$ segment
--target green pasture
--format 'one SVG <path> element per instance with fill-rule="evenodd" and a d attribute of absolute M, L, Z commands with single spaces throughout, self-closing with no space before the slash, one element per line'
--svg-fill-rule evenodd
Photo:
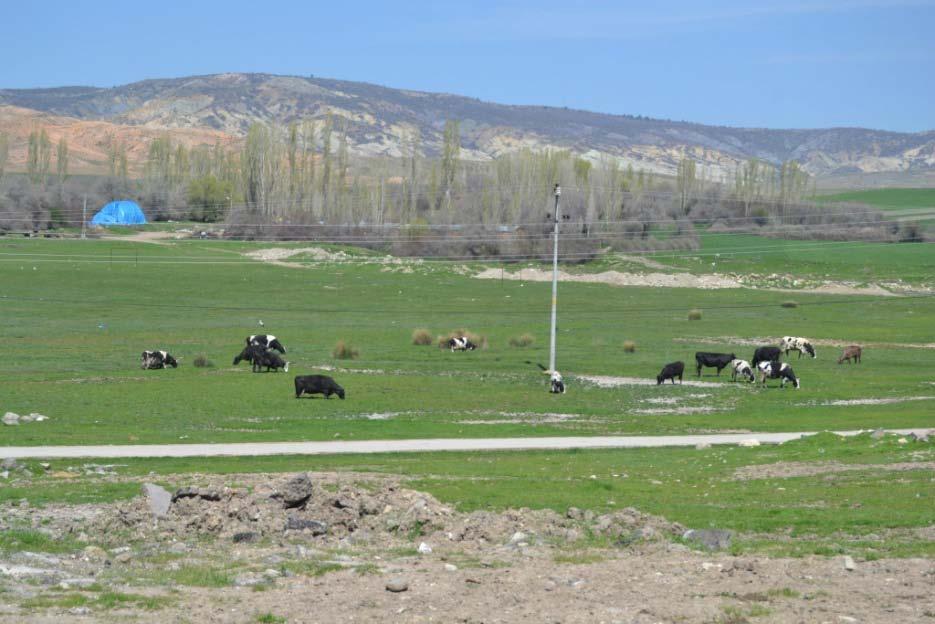
<path fill-rule="evenodd" d="M 765 431 L 935 426 L 935 371 L 935 349 L 913 347 L 933 342 L 935 298 L 884 298 L 736 290 L 617 288 L 597 284 L 563 283 L 560 288 L 558 368 L 568 377 L 569 393 L 551 396 L 536 363 L 548 363 L 549 283 L 474 279 L 462 274 L 461 265 L 428 262 L 404 265 L 357 261 L 337 263 L 304 259 L 304 269 L 247 260 L 241 253 L 267 244 L 190 241 L 156 245 L 126 242 L 0 239 L 0 313 L 4 343 L 0 360 L 0 410 L 46 414 L 49 421 L 0 428 L 0 445 L 206 442 L 556 435 L 649 434 L 735 430 Z M 717 387 L 633 385 L 602 389 L 577 378 L 581 374 L 653 379 L 664 363 L 682 359 L 692 380 L 695 350 L 734 352 L 748 360 L 755 349 L 749 342 L 771 342 L 787 334 L 866 345 L 864 364 L 837 366 L 838 347 L 818 347 L 819 359 L 791 359 L 803 385 L 801 390 L 760 389 L 706 373 L 701 380 L 717 382 Z M 866 271 L 922 277 L 935 268 L 933 247 L 921 244 L 879 246 L 850 243 L 846 249 L 812 256 L 782 251 L 743 256 L 751 270 L 768 271 L 773 267 L 859 278 Z M 230 363 L 251 333 L 275 333 L 287 347 L 290 373 L 254 374 Z M 487 336 L 487 349 L 462 354 L 410 343 L 412 330 L 423 327 L 438 335 L 462 327 Z M 347 389 L 347 399 L 294 398 L 292 376 L 317 372 L 330 374 Z M 181 359 L 180 369 L 140 371 L 139 356 L 143 349 L 166 349 Z M 330 351 L 339 338 L 351 342 L 361 353 L 356 360 L 334 360 Z M 509 338 L 531 332 L 537 341 L 529 348 L 510 348 Z M 835 400 L 914 399 L 881 405 L 843 405 Z M 203 354 L 216 366 L 196 369 L 192 362 Z M 700 321 L 687 321 L 687 311 L 696 307 L 704 314 Z M 623 341 L 635 341 L 636 353 L 624 353 Z M 657 400 L 675 398 L 680 411 Z M 793 298 L 799 307 L 779 306 Z"/>

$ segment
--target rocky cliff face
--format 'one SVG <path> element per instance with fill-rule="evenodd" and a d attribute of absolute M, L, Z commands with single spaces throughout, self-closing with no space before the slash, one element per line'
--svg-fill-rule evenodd
<path fill-rule="evenodd" d="M 507 106 L 460 96 L 401 90 L 363 83 L 316 78 L 254 74 L 221 74 L 174 79 L 149 80 L 109 89 L 82 87 L 23 90 L 0 90 L 0 130 L 21 126 L 30 115 L 61 126 L 73 126 L 69 139 L 80 142 L 82 124 L 101 123 L 84 141 L 93 143 L 100 134 L 126 134 L 141 142 L 168 130 L 185 144 L 237 142 L 254 122 L 281 124 L 333 116 L 344 121 L 352 150 L 359 154 L 400 156 L 406 153 L 408 137 L 418 130 L 423 153 L 438 153 L 446 119 L 459 120 L 465 158 L 483 160 L 523 148 L 541 149 L 551 147 L 571 149 L 591 159 L 614 158 L 637 169 L 672 174 L 682 156 L 694 157 L 709 178 L 731 178 L 738 163 L 753 157 L 776 163 L 796 159 L 816 176 L 856 173 L 901 172 L 930 172 L 935 170 L 935 132 L 901 133 L 854 128 L 791 130 L 730 128 L 539 106 Z"/>

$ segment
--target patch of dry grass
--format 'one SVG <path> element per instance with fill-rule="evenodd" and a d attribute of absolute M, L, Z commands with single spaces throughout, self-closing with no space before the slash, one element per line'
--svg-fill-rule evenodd
<path fill-rule="evenodd" d="M 427 346 L 432 344 L 433 340 L 432 334 L 428 329 L 422 328 L 418 328 L 413 331 L 412 336 L 412 345 Z"/>
<path fill-rule="evenodd" d="M 337 342 L 332 352 L 332 357 L 336 359 L 356 359 L 359 355 L 359 351 L 344 340 L 342 339 Z"/>
<path fill-rule="evenodd" d="M 514 336 L 509 339 L 509 346 L 517 348 L 524 348 L 530 346 L 534 344 L 535 340 L 534 336 L 528 333 L 524 333 L 519 336 Z"/>

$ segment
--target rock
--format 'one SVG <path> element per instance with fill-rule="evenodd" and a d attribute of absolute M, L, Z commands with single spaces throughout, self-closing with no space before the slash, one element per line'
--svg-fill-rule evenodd
<path fill-rule="evenodd" d="M 234 578 L 233 583 L 235 586 L 242 587 L 248 587 L 260 585 L 266 582 L 264 578 L 255 574 L 246 573 L 238 575 Z"/>
<path fill-rule="evenodd" d="M 873 431 L 870 436 L 872 440 L 879 440 L 885 437 L 886 433 L 885 431 L 881 429 L 876 429 L 878 430 Z"/>
<path fill-rule="evenodd" d="M 291 508 L 303 507 L 311 496 L 313 492 L 313 488 L 311 480 L 307 473 L 297 475 L 285 482 L 274 496 L 282 500 L 284 507 L 288 509 Z"/>
<path fill-rule="evenodd" d="M 23 414 L 25 415 L 20 415 L 19 420 L 20 424 L 28 423 L 33 422 L 34 418 L 33 416 Z"/>
<path fill-rule="evenodd" d="M 186 543 L 182 542 L 177 542 L 170 545 L 168 549 L 169 552 L 175 554 L 183 554 L 189 552 L 190 548 Z"/>
<path fill-rule="evenodd" d="M 171 500 L 175 502 L 180 499 L 187 498 L 199 498 L 203 500 L 216 502 L 220 500 L 221 495 L 215 490 L 193 487 L 183 487 L 176 491 Z"/>
<path fill-rule="evenodd" d="M 903 445 L 908 443 L 908 442 L 907 438 L 903 437 L 900 437 L 897 441 L 898 444 Z"/>
<path fill-rule="evenodd" d="M 249 531 L 235 533 L 232 537 L 232 541 L 235 543 L 251 543 L 256 541 L 259 536 L 256 532 Z"/>
<path fill-rule="evenodd" d="M 760 446 L 760 442 L 755 439 L 747 439 L 739 442 L 738 445 L 742 447 L 756 447 Z"/>
<path fill-rule="evenodd" d="M 309 520 L 290 516 L 287 520 L 284 530 L 303 531 L 308 531 L 314 536 L 326 534 L 328 530 L 328 526 L 326 523 L 314 520 Z"/>
<path fill-rule="evenodd" d="M 39 466 L 45 470 L 49 470 L 51 468 L 51 464 L 47 462 L 40 462 Z"/>
<path fill-rule="evenodd" d="M 432 551 L 432 547 L 428 544 L 424 542 L 421 542 L 417 549 L 420 554 L 430 554 Z"/>
<path fill-rule="evenodd" d="M 856 565 L 852 557 L 848 556 L 843 556 L 843 566 L 845 570 L 849 571 L 853 571 L 856 569 Z"/>
<path fill-rule="evenodd" d="M 13 426 L 19 424 L 19 415 L 15 413 L 11 412 L 6 412 L 4 415 L 2 420 L 4 425 Z"/>
<path fill-rule="evenodd" d="M 283 575 L 277 570 L 272 568 L 268 568 L 263 572 L 263 576 L 268 579 L 273 579 L 281 577 Z"/>
<path fill-rule="evenodd" d="M 582 512 L 579 508 L 575 507 L 569 507 L 566 513 L 566 518 L 574 520 L 581 520 L 583 516 Z"/>
<path fill-rule="evenodd" d="M 145 482 L 142 486 L 143 495 L 146 496 L 150 511 L 154 517 L 159 518 L 166 516 L 170 507 L 173 498 L 169 492 L 160 486 Z"/>
<path fill-rule="evenodd" d="M 15 470 L 19 465 L 15 458 L 5 458 L 0 464 L 0 469 L 7 470 Z"/>
<path fill-rule="evenodd" d="M 132 559 L 132 554 L 129 552 L 122 552 L 115 557 L 115 562 L 122 564 L 128 564 Z"/>
<path fill-rule="evenodd" d="M 409 584 L 405 579 L 398 577 L 388 580 L 385 586 L 386 590 L 395 593 L 406 592 L 409 588 Z"/>
<path fill-rule="evenodd" d="M 90 561 L 106 561 L 109 556 L 105 550 L 97 546 L 92 545 L 87 547 L 81 552 L 84 558 Z"/>
<path fill-rule="evenodd" d="M 7 470 L 2 470 L 4 471 L 0 471 L 0 478 L 7 479 L 9 478 L 9 471 Z"/>
<path fill-rule="evenodd" d="M 446 571 L 453 572 L 458 570 L 457 566 L 453 564 L 447 563 L 443 566 Z"/>
<path fill-rule="evenodd" d="M 88 615 L 92 612 L 90 608 L 82 606 L 80 607 L 74 607 L 69 609 L 68 612 L 70 615 L 74 615 L 81 616 Z"/>
<path fill-rule="evenodd" d="M 29 414 L 29 417 L 36 422 L 41 422 L 48 419 L 48 417 L 39 413 L 34 412 Z"/>
<path fill-rule="evenodd" d="M 727 530 L 709 529 L 689 529 L 683 533 L 682 538 L 687 541 L 694 542 L 712 550 L 721 550 L 729 548 L 731 543 L 732 532 Z"/>

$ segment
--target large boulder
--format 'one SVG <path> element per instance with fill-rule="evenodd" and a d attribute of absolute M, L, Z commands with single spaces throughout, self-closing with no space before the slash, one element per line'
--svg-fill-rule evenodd
<path fill-rule="evenodd" d="M 166 490 L 160 486 L 145 482 L 142 486 L 143 495 L 146 496 L 150 511 L 155 518 L 161 518 L 166 516 L 172 501 L 172 495 Z"/>
<path fill-rule="evenodd" d="M 308 473 L 303 473 L 295 476 L 281 485 L 272 497 L 282 501 L 284 508 L 288 509 L 304 507 L 313 493 L 313 485 Z"/>

